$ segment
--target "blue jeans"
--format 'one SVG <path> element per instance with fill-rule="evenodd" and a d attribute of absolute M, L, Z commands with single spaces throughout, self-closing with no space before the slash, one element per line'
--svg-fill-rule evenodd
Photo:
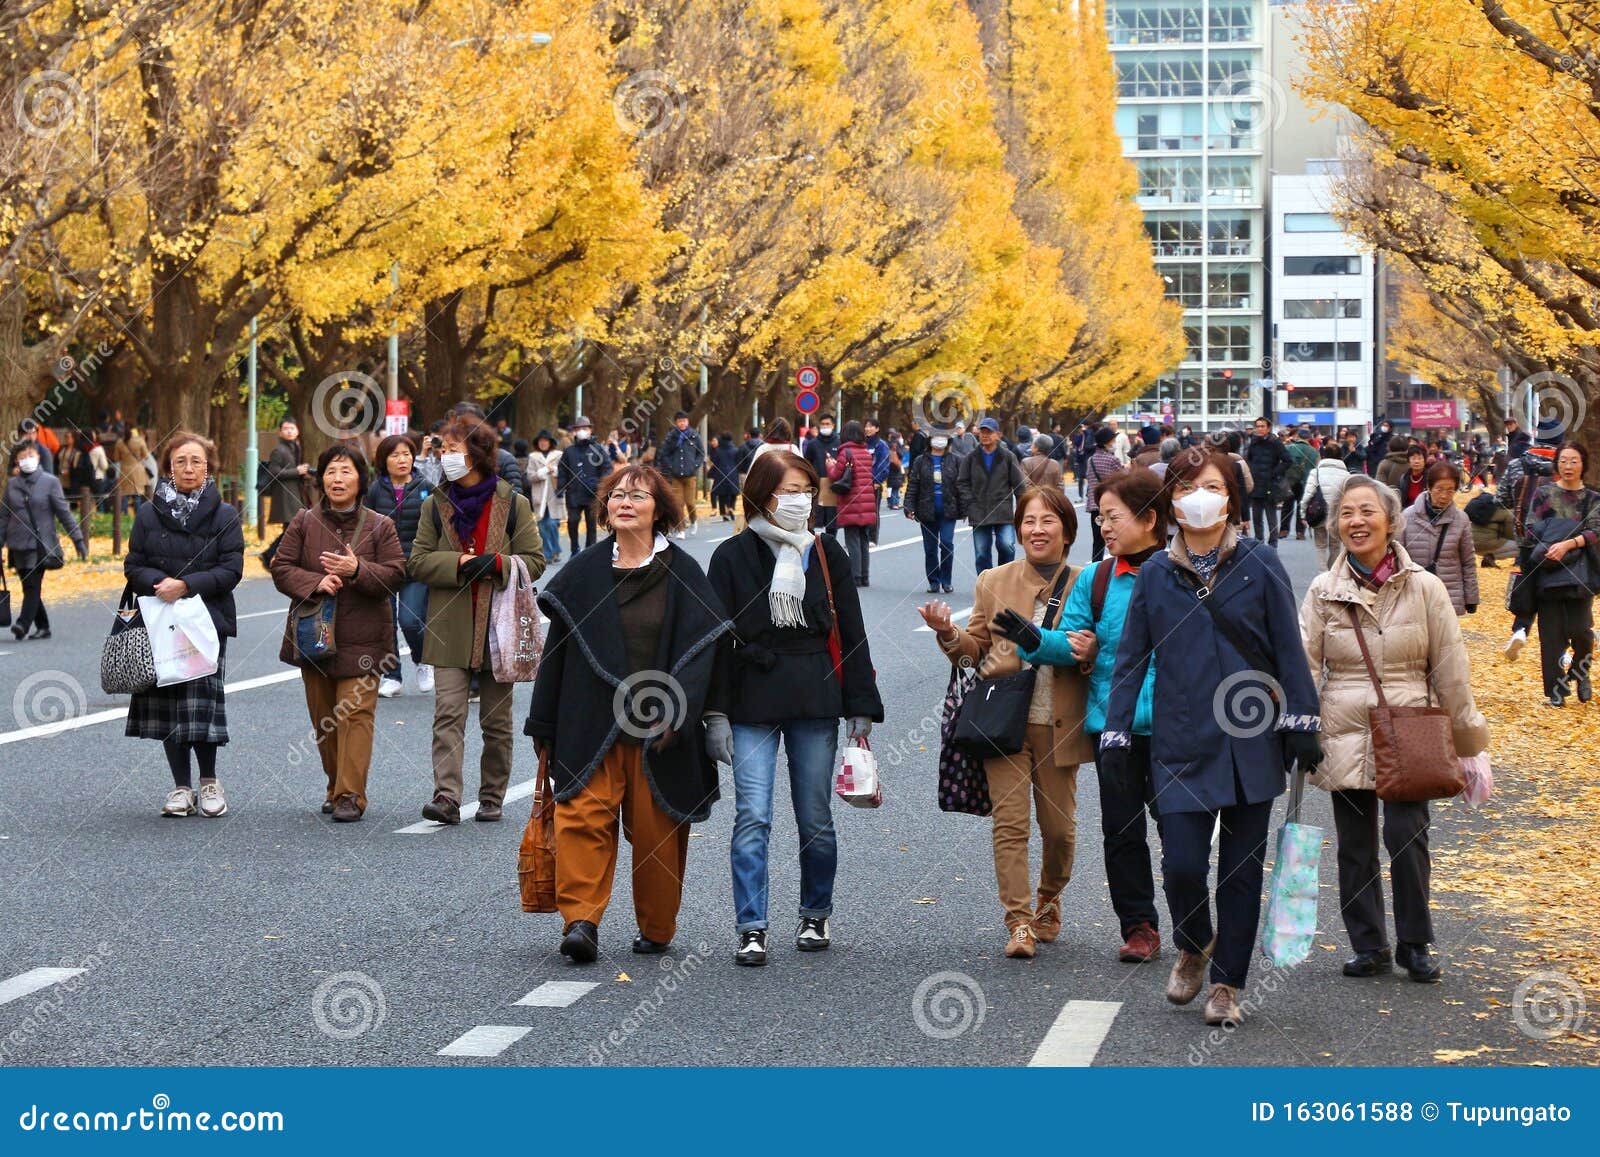
<path fill-rule="evenodd" d="M 973 536 L 976 572 L 980 574 L 995 565 L 991 553 L 991 548 L 997 551 L 1001 566 L 1014 560 L 1017 539 L 1014 526 L 1010 522 L 973 527 Z"/>
<path fill-rule="evenodd" d="M 792 799 L 800 845 L 800 916 L 826 917 L 832 914 L 832 897 L 837 864 L 837 843 L 830 805 L 840 725 L 837 719 L 808 719 L 769 724 L 733 724 L 736 811 L 731 848 L 731 866 L 738 932 L 768 928 L 768 860 L 777 754 L 781 734 L 788 764 Z"/>
<path fill-rule="evenodd" d="M 399 635 L 403 635 L 408 646 L 414 663 L 421 666 L 429 592 L 428 584 L 408 580 L 392 598 L 392 603 L 397 631 L 397 652 Z"/>
<path fill-rule="evenodd" d="M 547 562 L 559 557 L 561 553 L 560 544 L 560 521 L 553 516 L 547 515 L 539 520 L 539 526 L 542 542 L 544 557 Z"/>
<path fill-rule="evenodd" d="M 953 576 L 953 548 L 955 519 L 945 518 L 934 524 L 920 523 L 924 550 L 926 582 L 931 586 L 951 587 Z"/>

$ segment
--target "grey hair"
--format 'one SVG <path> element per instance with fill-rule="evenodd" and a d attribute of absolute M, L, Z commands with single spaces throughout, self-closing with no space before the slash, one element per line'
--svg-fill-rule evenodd
<path fill-rule="evenodd" d="M 1181 444 L 1177 438 L 1171 437 L 1162 440 L 1159 445 L 1160 461 L 1167 462 L 1174 458 L 1181 449 Z"/>
<path fill-rule="evenodd" d="M 1047 454 L 1052 448 L 1054 444 L 1053 437 L 1042 434 L 1035 437 L 1032 442 L 1032 449 L 1039 454 Z"/>
<path fill-rule="evenodd" d="M 1333 513 L 1336 522 L 1338 511 L 1347 495 L 1354 489 L 1367 489 L 1376 493 L 1387 517 L 1389 526 L 1388 542 L 1392 543 L 1400 536 L 1403 507 L 1401 498 L 1394 488 L 1378 481 L 1369 475 L 1361 474 L 1350 474 L 1341 485 L 1337 501 L 1333 505 Z"/>

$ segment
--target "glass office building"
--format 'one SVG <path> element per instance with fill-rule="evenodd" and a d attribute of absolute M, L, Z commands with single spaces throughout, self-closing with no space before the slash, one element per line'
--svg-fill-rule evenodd
<path fill-rule="evenodd" d="M 1138 199 L 1168 296 L 1183 304 L 1187 351 L 1179 368 L 1130 405 L 1129 413 L 1170 414 L 1173 422 L 1211 429 L 1255 415 L 1266 401 L 1258 384 L 1265 376 L 1264 311 L 1264 157 L 1279 98 L 1268 75 L 1264 49 L 1265 0 L 1106 0 L 1107 24 L 1118 86 L 1117 131 L 1138 175 Z"/>

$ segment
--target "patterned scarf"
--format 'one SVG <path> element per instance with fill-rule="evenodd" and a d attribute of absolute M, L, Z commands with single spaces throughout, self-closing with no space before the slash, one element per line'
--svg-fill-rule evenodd
<path fill-rule="evenodd" d="M 154 496 L 180 526 L 187 529 L 189 521 L 207 487 L 212 486 L 212 478 L 208 475 L 200 487 L 186 494 L 179 492 L 170 478 L 164 477 L 160 478 L 156 486 Z"/>
<path fill-rule="evenodd" d="M 1390 547 L 1377 565 L 1369 571 L 1360 564 L 1353 555 L 1346 554 L 1353 575 L 1359 583 L 1375 591 L 1381 588 L 1399 569 L 1399 563 L 1393 547 Z"/>

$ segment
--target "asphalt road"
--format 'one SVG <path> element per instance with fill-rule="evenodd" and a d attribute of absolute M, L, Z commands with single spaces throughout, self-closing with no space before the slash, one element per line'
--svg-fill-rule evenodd
<path fill-rule="evenodd" d="M 1400 976 L 1358 983 L 1338 975 L 1347 945 L 1337 919 L 1331 844 L 1323 856 L 1323 932 L 1308 962 L 1282 973 L 1258 961 L 1247 994 L 1256 1010 L 1235 1033 L 1206 1030 L 1198 1006 L 1172 1007 L 1160 995 L 1172 955 L 1146 967 L 1118 964 L 1116 925 L 1105 890 L 1092 767 L 1080 775 L 1079 848 L 1061 939 L 1029 963 L 1005 960 L 986 820 L 937 811 L 932 727 L 949 668 L 915 613 L 924 587 L 915 525 L 888 511 L 864 604 L 888 717 L 873 733 L 887 782 L 881 811 L 835 807 L 841 851 L 832 951 L 804 956 L 792 950 L 796 842 L 786 793 L 779 791 L 773 841 L 773 956 L 765 970 L 736 968 L 728 851 L 733 791 L 694 833 L 678 942 L 666 958 L 633 957 L 628 872 L 620 870 L 597 966 L 575 969 L 556 954 L 560 917 L 520 912 L 514 867 L 528 796 L 506 806 L 506 822 L 417 831 L 420 808 L 432 792 L 427 754 L 433 705 L 408 676 L 405 696 L 380 703 L 368 814 L 360 825 L 332 825 L 318 810 L 323 791 L 297 675 L 277 660 L 284 600 L 261 579 L 240 588 L 241 635 L 229 649 L 231 743 L 220 759 L 232 813 L 220 820 L 158 818 L 169 780 L 159 745 L 122 737 L 122 701 L 99 692 L 97 656 L 115 598 L 52 607 L 53 640 L 0 645 L 0 1057 L 7 1064 L 834 1064 L 1393 1065 L 1434 1063 L 1436 1049 L 1479 1050 L 1464 1063 L 1527 1063 L 1548 1055 L 1510 1016 L 1514 987 L 1538 961 L 1499 931 L 1503 920 L 1449 892 L 1448 851 L 1493 834 L 1457 805 L 1435 808 L 1437 934 L 1449 969 L 1445 984 L 1419 987 Z M 1299 591 L 1315 571 L 1310 543 L 1286 541 L 1282 554 Z M 960 535 L 955 607 L 970 606 L 972 549 Z M 702 562 L 731 527 L 711 522 L 684 544 Z M 1332 829 L 1326 797 L 1312 792 L 1307 820 Z M 532 750 L 519 735 L 514 785 L 532 773 Z M 477 744 L 469 732 L 468 793 L 474 791 Z M 526 686 L 515 697 L 519 726 L 529 698 Z"/>

